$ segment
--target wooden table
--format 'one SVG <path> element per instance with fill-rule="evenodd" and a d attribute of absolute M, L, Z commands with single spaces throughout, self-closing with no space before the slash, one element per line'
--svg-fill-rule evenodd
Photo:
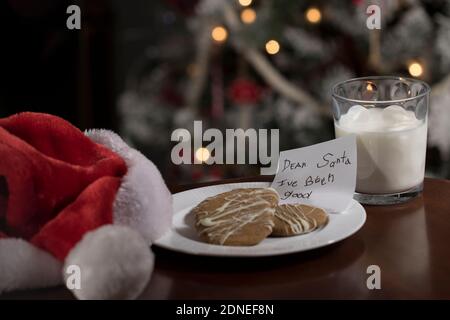
<path fill-rule="evenodd" d="M 402 205 L 388 206 L 366 206 L 367 220 L 362 229 L 354 235 L 336 244 L 308 252 L 270 258 L 209 258 L 185 255 L 154 248 L 157 257 L 155 269 L 150 282 L 141 299 L 148 299 L 340 299 L 450 299 L 450 181 L 431 179 L 425 179 L 424 195 Z M 73 298 L 70 292 L 63 287 L 57 288 L 9 293 L 0 298 L 39 299 L 60 299 Z M 381 290 L 369 290 L 366 285 L 368 276 L 366 268 L 370 265 L 378 265 L 381 269 Z M 271 177 L 249 179 L 229 180 L 217 183 L 244 181 L 269 181 Z M 174 193 L 194 186 L 173 188 Z"/>

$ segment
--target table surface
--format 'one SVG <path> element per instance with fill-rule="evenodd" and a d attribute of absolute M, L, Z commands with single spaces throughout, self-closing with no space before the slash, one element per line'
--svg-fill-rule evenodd
<path fill-rule="evenodd" d="M 337 299 L 450 299 L 450 181 L 426 178 L 423 195 L 404 204 L 391 206 L 365 206 L 367 214 L 367 221 L 360 231 L 341 242 L 322 248 L 306 252 L 282 256 L 262 258 L 221 258 L 203 257 L 180 254 L 157 248 L 153 249 L 156 254 L 156 265 L 150 282 L 140 299 Z M 2 295 L 0 299 L 73 299 L 72 294 L 63 287 L 15 292 Z M 379 265 L 381 272 L 381 290 L 369 290 L 366 283 L 369 276 L 366 269 L 371 265 Z M 200 186 L 231 182 L 258 181 L 270 181 L 272 177 L 258 177 L 247 179 L 238 179 L 181 187 L 171 188 L 176 192 Z"/>

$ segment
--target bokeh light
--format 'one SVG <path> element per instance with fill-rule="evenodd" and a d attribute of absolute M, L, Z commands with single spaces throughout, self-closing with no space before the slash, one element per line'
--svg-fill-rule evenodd
<path fill-rule="evenodd" d="M 242 22 L 246 24 L 250 24 L 254 22 L 256 19 L 256 11 L 250 8 L 245 8 L 241 13 L 241 18 Z"/>
<path fill-rule="evenodd" d="M 211 36 L 215 42 L 223 42 L 227 40 L 228 34 L 227 30 L 222 26 L 217 26 L 212 29 Z"/>
<path fill-rule="evenodd" d="M 252 4 L 252 0 L 238 0 L 239 4 L 242 6 L 248 6 Z"/>
<path fill-rule="evenodd" d="M 210 153 L 208 149 L 203 147 L 196 150 L 195 155 L 196 159 L 201 162 L 206 162 L 210 157 Z"/>
<path fill-rule="evenodd" d="M 311 24 L 316 24 L 320 22 L 322 17 L 321 11 L 318 8 L 312 7 L 306 11 L 305 16 L 308 22 L 313 23 Z"/>
<path fill-rule="evenodd" d="M 409 64 L 408 69 L 409 73 L 414 77 L 420 77 L 423 73 L 423 69 L 422 65 L 418 62 L 413 62 Z"/>
<path fill-rule="evenodd" d="M 267 53 L 274 55 L 278 53 L 280 49 L 280 47 L 279 43 L 275 40 L 271 40 L 267 42 L 265 46 Z"/>

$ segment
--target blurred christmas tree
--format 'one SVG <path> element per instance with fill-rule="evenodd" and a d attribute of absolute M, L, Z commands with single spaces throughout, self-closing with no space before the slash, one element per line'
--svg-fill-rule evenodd
<path fill-rule="evenodd" d="M 160 30 L 170 30 L 157 46 L 150 46 L 130 69 L 126 90 L 120 98 L 119 106 L 122 117 L 122 134 L 156 161 L 170 179 L 171 175 L 178 180 L 196 180 L 259 173 L 255 168 L 236 166 L 197 166 L 177 167 L 170 165 L 170 134 L 174 128 L 192 128 L 194 119 L 202 119 L 204 127 L 229 128 L 280 128 L 280 150 L 304 146 L 333 138 L 330 108 L 330 89 L 336 82 L 357 76 L 394 74 L 420 78 L 432 84 L 429 143 L 429 173 L 441 176 L 449 175 L 450 151 L 450 0 L 388 0 L 383 1 L 347 0 L 300 1 L 290 0 L 166 0 L 158 9 L 160 13 Z M 367 7 L 376 3 L 381 9 L 381 30 L 370 30 L 366 27 Z"/>

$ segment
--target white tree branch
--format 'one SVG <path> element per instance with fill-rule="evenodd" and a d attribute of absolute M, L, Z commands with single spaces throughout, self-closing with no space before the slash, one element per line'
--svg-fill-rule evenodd
<path fill-rule="evenodd" d="M 262 77 L 266 82 L 282 95 L 299 103 L 299 105 L 305 105 L 316 108 L 321 113 L 329 115 L 330 113 L 329 109 L 322 105 L 313 97 L 308 93 L 292 83 L 276 70 L 266 57 L 254 48 L 243 42 L 233 38 L 232 43 L 236 49 L 240 52 Z M 224 8 L 224 17 L 229 29 L 236 33 L 241 30 L 241 24 L 236 13 L 231 5 L 227 4 Z"/>

